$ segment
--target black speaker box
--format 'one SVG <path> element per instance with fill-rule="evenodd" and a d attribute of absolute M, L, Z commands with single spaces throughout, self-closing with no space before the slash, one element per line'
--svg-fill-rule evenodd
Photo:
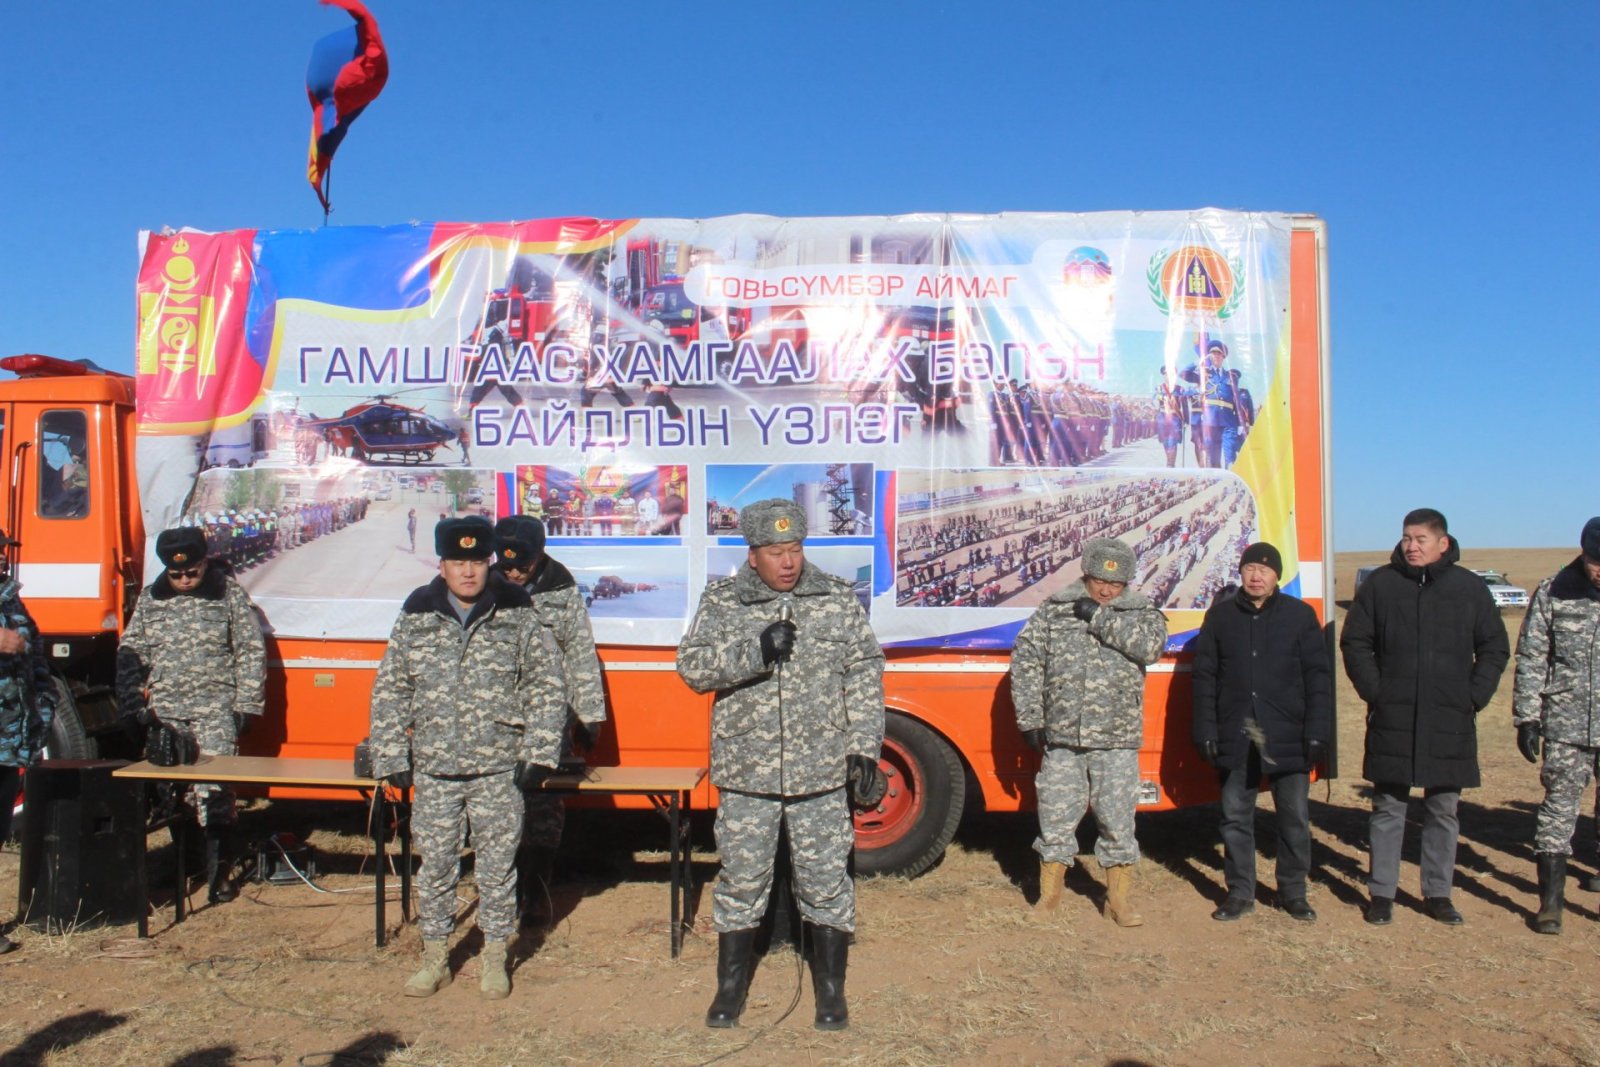
<path fill-rule="evenodd" d="M 138 871 L 140 835 L 144 832 L 139 791 L 145 786 L 142 781 L 113 779 L 112 771 L 128 764 L 120 760 L 47 760 L 24 771 L 24 800 L 18 914 L 33 929 L 53 932 L 108 923 L 130 923 L 138 920 Z"/>

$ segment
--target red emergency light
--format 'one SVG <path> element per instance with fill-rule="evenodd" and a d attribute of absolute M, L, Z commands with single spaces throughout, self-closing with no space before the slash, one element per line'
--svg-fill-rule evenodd
<path fill-rule="evenodd" d="M 38 354 L 20 354 L 0 359 L 0 368 L 14 373 L 20 378 L 28 378 L 58 376 L 82 376 L 91 373 L 90 369 L 81 363 Z"/>

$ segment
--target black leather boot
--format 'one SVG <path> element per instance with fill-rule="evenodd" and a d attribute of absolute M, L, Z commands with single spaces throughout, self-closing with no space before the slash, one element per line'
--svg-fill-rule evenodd
<path fill-rule="evenodd" d="M 811 966 L 815 999 L 815 1028 L 824 1031 L 842 1030 L 848 1027 L 848 1012 L 845 995 L 845 983 L 850 935 L 847 931 L 832 927 L 809 924 L 812 945 Z"/>
<path fill-rule="evenodd" d="M 239 892 L 229 877 L 233 860 L 231 833 L 225 829 L 207 827 L 204 832 L 205 858 L 208 886 L 208 899 L 211 904 L 224 903 L 234 900 Z"/>
<path fill-rule="evenodd" d="M 754 949 L 758 927 L 743 930 L 720 933 L 718 939 L 717 992 L 706 1016 L 706 1026 L 713 1028 L 727 1028 L 735 1026 L 745 1007 L 746 996 L 752 975 Z"/>
<path fill-rule="evenodd" d="M 1564 903 L 1564 892 L 1568 857 L 1563 854 L 1540 853 L 1536 855 L 1540 896 L 1540 907 L 1535 919 L 1534 928 L 1538 933 L 1554 935 L 1561 933 Z"/>

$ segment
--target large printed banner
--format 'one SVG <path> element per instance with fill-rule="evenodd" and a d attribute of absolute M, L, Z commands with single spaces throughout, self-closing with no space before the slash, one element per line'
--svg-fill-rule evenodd
<path fill-rule="evenodd" d="M 1207 212 L 862 217 L 587 220 L 145 235 L 139 299 L 140 478 L 147 528 L 199 524 L 284 636 L 383 639 L 407 593 L 437 573 L 432 528 L 444 516 L 532 514 L 546 524 L 549 551 L 579 578 L 601 642 L 675 645 L 705 585 L 744 562 L 737 509 L 763 497 L 793 498 L 809 515 L 808 560 L 853 583 L 884 644 L 1007 649 L 1032 608 L 1079 577 L 1082 545 L 1099 534 L 1125 539 L 1139 558 L 1135 584 L 1162 606 L 1180 637 L 1232 579 L 1241 548 L 1263 536 L 1282 548 L 1291 590 L 1297 577 L 1288 374 L 1288 216 Z"/>

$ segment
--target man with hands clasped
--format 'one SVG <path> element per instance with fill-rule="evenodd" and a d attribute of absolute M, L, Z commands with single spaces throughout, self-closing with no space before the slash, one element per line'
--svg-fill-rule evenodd
<path fill-rule="evenodd" d="M 559 666 L 542 641 L 540 623 L 526 590 L 506 582 L 489 582 L 495 532 L 485 518 L 471 517 L 441 520 L 434 532 L 441 575 L 409 595 L 395 624 L 372 692 L 371 727 L 375 776 L 400 789 L 415 787 L 411 825 L 421 860 L 418 887 L 424 965 L 404 986 L 406 996 L 429 997 L 449 982 L 448 939 L 453 928 L 460 857 L 470 825 L 479 900 L 476 920 L 484 939 L 480 992 L 491 1000 L 510 995 L 506 945 L 517 927 L 514 862 L 523 827 L 524 791 L 536 789 L 557 763 L 567 708 Z"/>

